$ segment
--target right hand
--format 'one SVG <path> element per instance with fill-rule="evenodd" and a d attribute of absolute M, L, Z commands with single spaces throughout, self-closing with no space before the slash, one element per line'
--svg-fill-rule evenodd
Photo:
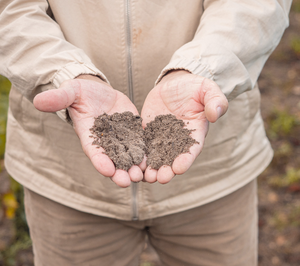
<path fill-rule="evenodd" d="M 35 97 L 33 102 L 35 107 L 39 110 L 45 112 L 55 112 L 68 107 L 69 114 L 72 120 L 74 129 L 80 140 L 84 152 L 87 155 L 98 172 L 105 176 L 110 177 L 119 187 L 128 187 L 132 182 L 137 182 L 143 180 L 143 171 L 146 167 L 145 160 L 139 166 L 135 165 L 130 168 L 128 172 L 120 169 L 115 169 L 115 165 L 108 156 L 104 154 L 103 148 L 98 148 L 94 145 L 92 145 L 93 139 L 89 137 L 91 134 L 89 129 L 94 125 L 94 118 L 104 113 L 111 114 L 119 112 L 131 111 L 134 115 L 138 115 L 138 111 L 132 102 L 122 93 L 114 89 L 108 84 L 97 77 L 90 75 L 82 75 L 75 79 L 66 81 L 57 89 L 46 91 L 39 94 Z"/>
<path fill-rule="evenodd" d="M 218 85 L 213 81 L 191 73 L 185 70 L 173 70 L 166 75 L 149 93 L 144 103 L 141 114 L 144 126 L 151 121 L 155 119 L 156 116 L 161 115 L 171 114 L 182 120 L 186 123 L 186 128 L 192 130 L 191 135 L 198 143 L 190 147 L 190 152 L 179 155 L 170 166 L 165 165 L 156 170 L 148 166 L 144 174 L 145 181 L 152 183 L 157 181 L 163 184 L 170 182 L 175 175 L 180 175 L 186 172 L 200 153 L 203 147 L 206 135 L 208 131 L 209 122 L 215 123 L 228 109 L 228 101 Z"/>

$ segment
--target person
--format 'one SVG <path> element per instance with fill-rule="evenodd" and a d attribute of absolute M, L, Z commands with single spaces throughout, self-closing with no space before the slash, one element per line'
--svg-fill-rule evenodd
<path fill-rule="evenodd" d="M 255 179 L 269 164 L 273 153 L 266 135 L 259 109 L 260 98 L 257 80 L 265 62 L 278 43 L 287 25 L 291 0 L 233 1 L 196 0 L 192 1 L 169 0 L 165 1 L 96 0 L 86 1 L 30 0 L 2 0 L 0 4 L 0 73 L 12 81 L 8 119 L 5 165 L 9 173 L 24 186 L 26 213 L 33 245 L 35 265 L 59 266 L 76 265 L 138 265 L 139 254 L 143 251 L 146 234 L 165 265 L 257 265 L 257 205 Z M 186 122 L 187 128 L 195 130 L 191 134 L 199 143 L 191 147 L 190 152 L 177 157 L 171 166 L 162 166 L 158 171 L 147 167 L 145 160 L 139 165 L 132 166 L 128 171 L 117 169 L 109 158 L 93 145 L 89 130 L 95 117 L 105 112 L 109 114 L 125 111 L 141 114 L 144 126 L 160 114 L 173 114 Z"/>

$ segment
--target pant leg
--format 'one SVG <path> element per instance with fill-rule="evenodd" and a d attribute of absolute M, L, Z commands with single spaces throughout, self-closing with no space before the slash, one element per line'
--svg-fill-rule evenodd
<path fill-rule="evenodd" d="M 135 223 L 130 227 L 130 223 L 123 223 L 117 220 L 94 215 L 78 211 L 50 200 L 35 193 L 25 188 L 25 207 L 27 219 L 33 244 L 35 266 L 74 266 L 78 265 L 83 266 L 138 266 L 139 257 L 144 247 L 145 239 L 145 233 L 143 224 Z"/>
<path fill-rule="evenodd" d="M 151 243 L 157 251 L 164 265 L 173 266 L 187 266 L 191 265 L 196 266 L 253 266 L 257 265 L 257 212 L 256 179 L 237 191 L 223 198 L 200 207 L 179 213 L 155 219 L 149 231 L 149 238 Z"/>

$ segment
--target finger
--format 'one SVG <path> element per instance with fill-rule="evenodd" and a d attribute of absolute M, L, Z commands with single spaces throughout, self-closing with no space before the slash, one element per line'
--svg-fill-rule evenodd
<path fill-rule="evenodd" d="M 158 169 L 157 177 L 157 181 L 162 184 L 165 184 L 171 181 L 171 179 L 175 176 L 174 172 L 173 172 L 171 167 L 169 166 L 163 165 L 165 166 L 160 167 L 159 171 Z"/>
<path fill-rule="evenodd" d="M 208 121 L 213 123 L 217 121 L 221 116 L 225 114 L 228 108 L 228 101 L 224 94 L 219 87 L 214 81 L 208 79 L 204 79 L 202 85 L 202 90 L 200 90 L 204 93 L 201 95 L 202 101 L 200 102 L 203 102 L 205 107 L 205 114 Z"/>
<path fill-rule="evenodd" d="M 133 165 L 128 171 L 129 176 L 132 182 L 138 182 L 142 180 L 143 178 L 143 173 L 141 169 L 140 170 L 139 166 Z"/>
<path fill-rule="evenodd" d="M 188 154 L 182 154 L 177 157 L 174 161 L 172 165 L 172 169 L 175 174 L 178 175 L 184 174 L 190 167 L 194 161 L 195 159 L 194 155 L 190 154 L 186 153 Z"/>
<path fill-rule="evenodd" d="M 66 85 L 58 89 L 55 89 L 43 92 L 35 96 L 33 103 L 36 109 L 40 111 L 47 112 L 55 112 L 63 109 L 68 107 L 75 101 L 76 97 L 75 89 L 72 86 L 66 86 Z"/>
<path fill-rule="evenodd" d="M 197 141 L 194 145 L 189 148 L 189 152 L 180 155 L 176 158 L 175 159 L 172 165 L 172 169 L 173 171 L 176 175 L 180 175 L 184 173 L 190 168 L 194 161 L 200 153 L 203 147 L 205 139 L 205 137 L 208 131 L 209 124 L 204 114 L 204 113 L 199 114 L 199 115 L 197 120 L 191 121 L 187 124 L 186 125 L 188 129 L 192 130 L 191 135 L 190 136 Z"/>
<path fill-rule="evenodd" d="M 141 172 L 145 172 L 145 171 L 147 167 L 146 160 L 147 160 L 145 155 L 143 161 L 139 164 L 139 168 L 143 171 Z"/>
<path fill-rule="evenodd" d="M 203 147 L 203 143 L 201 141 L 199 144 L 195 144 L 191 147 L 190 148 L 189 153 L 182 154 L 177 157 L 174 161 L 172 165 L 172 169 L 175 174 L 178 175 L 184 174 L 191 166 L 197 157 L 200 153 Z"/>
<path fill-rule="evenodd" d="M 130 186 L 131 182 L 128 172 L 124 170 L 118 169 L 117 169 L 111 179 L 115 183 L 119 186 L 125 188 L 129 186 Z"/>
<path fill-rule="evenodd" d="M 90 159 L 93 165 L 100 174 L 107 177 L 112 177 L 115 173 L 116 171 L 114 163 L 111 160 L 108 156 L 102 153 L 103 149 L 97 149 L 99 150 L 98 152 L 88 156 Z"/>
<path fill-rule="evenodd" d="M 148 166 L 145 171 L 144 176 L 145 181 L 149 183 L 153 183 L 157 181 L 157 173 L 158 171 Z"/>
<path fill-rule="evenodd" d="M 115 173 L 116 169 L 114 164 L 110 158 L 105 154 L 104 153 L 104 149 L 95 145 L 91 144 L 93 143 L 93 139 L 88 136 L 89 132 L 87 131 L 82 132 L 84 133 L 77 132 L 81 142 L 82 148 L 84 152 L 91 161 L 93 165 L 96 169 L 98 172 L 107 177 L 112 177 Z M 86 127 L 88 131 L 88 129 L 90 127 Z"/>

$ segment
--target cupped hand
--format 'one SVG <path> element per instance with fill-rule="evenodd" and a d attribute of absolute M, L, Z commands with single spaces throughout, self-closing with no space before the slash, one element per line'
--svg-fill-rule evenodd
<path fill-rule="evenodd" d="M 181 154 L 176 158 L 171 166 L 163 166 L 156 170 L 148 166 L 144 174 L 144 181 L 152 183 L 157 181 L 162 184 L 167 183 L 176 175 L 182 174 L 186 172 L 200 153 L 203 147 L 206 134 L 207 134 L 209 122 L 214 122 L 226 112 L 228 107 L 228 102 L 225 96 L 222 92 L 217 84 L 211 80 L 190 73 L 184 70 L 177 70 L 169 73 L 151 90 L 146 99 L 143 107 L 141 115 L 143 119 L 143 128 L 158 115 L 171 114 L 175 115 L 178 119 L 182 119 L 185 123 L 187 128 L 193 130 L 191 136 L 200 143 L 194 144 L 190 149 L 190 153 Z"/>
<path fill-rule="evenodd" d="M 130 185 L 131 181 L 136 182 L 141 181 L 143 177 L 143 173 L 141 167 L 135 165 L 130 168 L 128 172 L 120 169 L 115 170 L 115 166 L 108 156 L 103 153 L 103 149 L 92 145 L 93 139 L 89 137 L 91 134 L 89 129 L 94 125 L 94 118 L 104 113 L 111 114 L 119 112 L 129 111 L 138 116 L 138 111 L 131 101 L 122 93 L 114 89 L 104 81 L 97 77 L 89 75 L 80 75 L 77 79 L 65 81 L 57 90 L 51 90 L 38 94 L 34 99 L 33 103 L 38 110 L 46 112 L 55 112 L 67 108 L 73 123 L 73 127 L 81 142 L 82 147 L 85 153 L 89 158 L 96 169 L 103 175 L 111 178 L 115 183 L 121 187 L 126 187 Z"/>

